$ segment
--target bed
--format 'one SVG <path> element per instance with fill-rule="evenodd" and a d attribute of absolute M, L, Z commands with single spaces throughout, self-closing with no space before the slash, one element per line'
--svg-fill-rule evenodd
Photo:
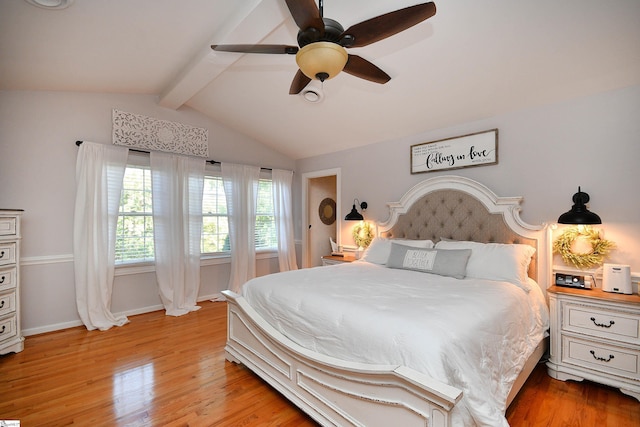
<path fill-rule="evenodd" d="M 388 220 L 378 225 L 378 235 L 361 261 L 270 275 L 248 281 L 241 295 L 225 290 L 228 303 L 228 337 L 225 350 L 227 361 L 244 364 L 322 425 L 351 426 L 507 426 L 504 412 L 546 350 L 548 322 L 545 293 L 550 276 L 550 238 L 548 227 L 528 225 L 519 218 L 521 197 L 499 197 L 479 182 L 457 176 L 443 176 L 419 182 L 396 203 L 389 203 L 390 213 Z"/>

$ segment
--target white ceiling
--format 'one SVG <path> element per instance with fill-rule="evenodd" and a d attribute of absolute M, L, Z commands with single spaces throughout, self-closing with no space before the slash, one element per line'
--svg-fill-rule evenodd
<path fill-rule="evenodd" d="M 438 0 L 436 15 L 417 26 L 369 46 L 349 50 L 375 63 L 393 78 L 387 85 L 378 85 L 343 73 L 324 83 L 325 100 L 315 105 L 287 92 L 297 69 L 294 55 L 245 55 L 211 51 L 209 45 L 225 43 L 261 43 L 296 44 L 297 29 L 283 0 L 77 0 L 65 10 L 43 10 L 20 0 L 0 0 L 0 90 L 47 90 L 155 94 L 164 108 L 179 108 L 186 105 L 293 158 L 302 158 L 409 136 L 494 115 L 623 87 L 640 84 L 640 0 Z M 418 3 L 414 0 L 325 0 L 324 16 L 337 20 L 346 28 L 365 19 Z"/>

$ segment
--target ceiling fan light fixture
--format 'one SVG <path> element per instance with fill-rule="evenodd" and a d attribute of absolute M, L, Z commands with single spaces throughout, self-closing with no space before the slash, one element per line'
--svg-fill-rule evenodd
<path fill-rule="evenodd" d="M 70 6 L 75 0 L 24 0 L 30 4 L 42 8 L 51 10 L 55 10 L 64 9 Z"/>
<path fill-rule="evenodd" d="M 333 78 L 342 71 L 346 64 L 348 59 L 348 53 L 343 47 L 335 43 L 322 41 L 309 44 L 301 48 L 296 55 L 296 61 L 300 69 L 305 75 L 311 79 L 317 79 L 322 81 Z"/>
<path fill-rule="evenodd" d="M 300 93 L 304 100 L 310 103 L 318 103 L 322 101 L 324 97 L 323 83 L 317 80 L 312 80 Z"/>

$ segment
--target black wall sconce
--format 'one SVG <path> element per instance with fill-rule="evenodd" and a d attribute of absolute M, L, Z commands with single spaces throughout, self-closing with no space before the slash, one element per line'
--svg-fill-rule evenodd
<path fill-rule="evenodd" d="M 601 224 L 602 222 L 600 217 L 596 214 L 588 210 L 586 206 L 590 199 L 589 195 L 581 190 L 578 186 L 578 192 L 574 194 L 572 199 L 574 203 L 570 211 L 563 213 L 559 218 L 557 222 L 561 224 L 587 225 L 592 224 Z"/>
<path fill-rule="evenodd" d="M 362 211 L 366 210 L 368 206 L 369 205 L 365 202 L 360 203 L 358 199 L 354 199 L 354 204 L 353 204 L 351 212 L 349 213 L 345 216 L 345 220 L 352 221 L 359 221 L 364 220 L 364 218 L 362 214 L 357 211 L 356 207 L 356 203 L 358 203 Z"/>

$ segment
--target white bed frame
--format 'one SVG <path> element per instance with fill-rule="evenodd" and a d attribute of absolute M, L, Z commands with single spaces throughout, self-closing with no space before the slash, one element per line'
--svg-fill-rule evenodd
<path fill-rule="evenodd" d="M 451 425 L 450 412 L 462 396 L 462 391 L 404 366 L 373 365 L 344 361 L 308 350 L 291 341 L 266 322 L 241 296 L 229 291 L 224 291 L 228 304 L 228 338 L 225 350 L 227 360 L 245 365 L 323 426 L 416 426 L 447 427 Z M 485 206 L 489 215 L 502 216 L 505 225 L 518 236 L 535 241 L 538 261 L 530 275 L 535 278 L 543 290 L 547 289 L 550 279 L 551 251 L 548 227 L 527 225 L 519 217 L 521 197 L 499 197 L 483 185 L 467 178 L 456 176 L 442 176 L 424 181 L 411 188 L 397 203 L 389 203 L 390 215 L 387 221 L 379 225 L 379 234 L 392 234 L 399 219 L 409 211 L 412 205 L 435 192 L 452 190 L 472 196 Z M 512 389 L 507 401 L 509 405 L 546 350 L 546 340 L 543 340 L 527 363 Z"/>

